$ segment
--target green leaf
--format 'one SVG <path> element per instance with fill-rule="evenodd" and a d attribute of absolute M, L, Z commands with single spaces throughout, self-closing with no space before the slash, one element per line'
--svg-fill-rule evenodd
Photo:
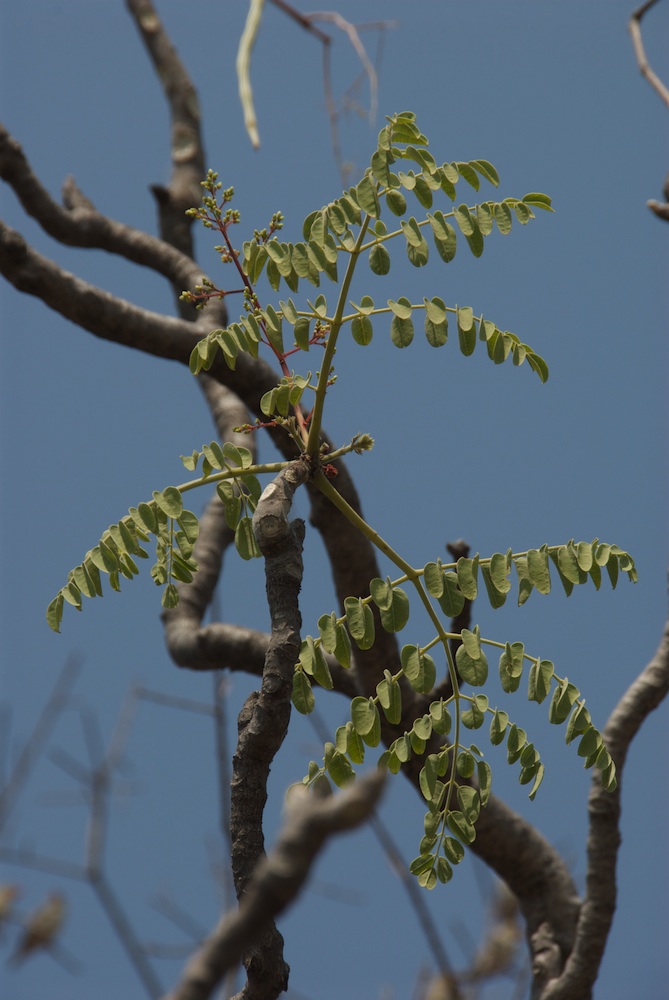
<path fill-rule="evenodd" d="M 587 575 L 580 567 L 578 561 L 577 553 L 572 543 L 566 546 L 560 546 L 557 551 L 557 559 L 559 571 L 562 576 L 574 584 L 581 584 L 586 581 Z"/>
<path fill-rule="evenodd" d="M 260 557 L 261 554 L 253 531 L 251 518 L 247 517 L 242 517 L 235 530 L 235 545 L 238 552 L 243 559 L 247 561 L 254 558 Z"/>
<path fill-rule="evenodd" d="M 475 659 L 470 656 L 464 646 L 464 644 L 458 647 L 456 654 L 456 664 L 458 672 L 463 681 L 472 686 L 481 686 L 486 682 L 488 674 L 488 667 L 487 658 L 481 649 L 480 655 Z"/>
<path fill-rule="evenodd" d="M 414 327 L 411 319 L 401 319 L 395 314 L 391 321 L 391 339 L 393 344 L 399 348 L 404 348 L 410 345 L 414 336 Z"/>
<path fill-rule="evenodd" d="M 171 609 L 177 606 L 179 602 L 179 595 L 176 586 L 172 583 L 168 583 L 165 588 L 161 600 L 162 606 L 167 609 Z"/>
<path fill-rule="evenodd" d="M 407 209 L 407 202 L 402 192 L 396 189 L 393 189 L 386 192 L 385 198 L 388 209 L 390 210 L 392 214 L 398 217 L 403 215 Z"/>
<path fill-rule="evenodd" d="M 456 162 L 454 165 L 461 177 L 467 181 L 477 192 L 480 187 L 480 181 L 475 171 L 470 163 L 466 162 Z"/>
<path fill-rule="evenodd" d="M 587 730 L 592 724 L 590 714 L 583 701 L 576 703 L 569 719 L 566 730 L 565 739 L 568 746 L 574 738 Z"/>
<path fill-rule="evenodd" d="M 509 728 L 507 739 L 507 760 L 509 764 L 513 764 L 519 759 L 524 748 L 527 742 L 527 735 L 525 731 L 513 724 Z"/>
<path fill-rule="evenodd" d="M 368 315 L 374 311 L 375 305 L 374 301 L 370 296 L 366 295 L 361 298 L 360 304 L 357 304 L 351 300 L 350 304 L 359 314 Z"/>
<path fill-rule="evenodd" d="M 415 266 L 419 267 L 423 266 L 427 263 L 429 255 L 429 250 L 427 242 L 421 232 L 417 221 L 412 217 L 408 221 L 402 220 L 400 224 L 406 239 L 406 250 L 409 261 Z"/>
<path fill-rule="evenodd" d="M 340 788 L 344 788 L 350 785 L 355 778 L 355 773 L 349 761 L 346 756 L 335 749 L 330 758 L 327 769 L 332 781 Z"/>
<path fill-rule="evenodd" d="M 532 192 L 523 196 L 522 201 L 526 204 L 548 211 L 554 211 L 551 206 L 552 204 L 551 198 L 547 195 L 537 192 Z"/>
<path fill-rule="evenodd" d="M 470 600 L 474 600 L 477 596 L 478 591 L 477 584 L 477 575 L 479 564 L 479 556 L 472 558 L 460 557 L 456 564 L 456 570 L 459 588 L 465 597 Z"/>
<path fill-rule="evenodd" d="M 380 704 L 389 723 L 396 725 L 400 722 L 402 709 L 401 690 L 399 683 L 394 679 L 388 670 L 384 670 L 384 680 L 379 682 L 376 689 Z"/>
<path fill-rule="evenodd" d="M 463 235 L 470 236 L 474 233 L 474 223 L 471 214 L 467 205 L 463 204 L 453 210 L 453 215 Z"/>
<path fill-rule="evenodd" d="M 406 676 L 413 689 L 419 693 L 427 693 L 433 688 L 436 680 L 436 666 L 432 658 L 418 647 L 411 645 L 405 645 L 401 651 L 401 661 Z"/>
<path fill-rule="evenodd" d="M 480 813 L 480 800 L 478 790 L 467 785 L 462 785 L 457 787 L 457 798 L 463 814 L 472 825 L 476 822 Z"/>
<path fill-rule="evenodd" d="M 348 597 L 344 602 L 347 623 L 350 634 L 360 648 L 364 650 L 372 647 L 375 635 L 373 614 L 368 605 L 364 604 L 360 598 Z"/>
<path fill-rule="evenodd" d="M 488 160 L 477 159 L 470 161 L 470 166 L 473 168 L 494 186 L 499 186 L 499 176 L 497 171 L 495 168 Z"/>
<path fill-rule="evenodd" d="M 456 764 L 457 772 L 460 777 L 467 778 L 471 777 L 473 775 L 475 768 L 475 760 L 471 753 L 466 750 L 461 750 L 458 755 Z"/>
<path fill-rule="evenodd" d="M 432 718 L 433 730 L 437 734 L 446 736 L 450 732 L 452 721 L 446 705 L 442 698 L 440 701 L 432 702 L 429 708 L 430 714 Z"/>
<path fill-rule="evenodd" d="M 484 248 L 484 237 L 478 225 L 477 219 L 473 215 L 472 219 L 473 227 L 473 231 L 471 235 L 465 237 L 469 247 L 473 255 L 478 258 L 482 255 Z"/>
<path fill-rule="evenodd" d="M 349 635 L 343 624 L 337 623 L 337 638 L 336 645 L 333 653 L 338 662 L 346 669 L 350 668 L 352 660 L 352 649 Z"/>
<path fill-rule="evenodd" d="M 360 207 L 365 213 L 374 218 L 379 218 L 381 214 L 381 210 L 377 190 L 377 185 L 367 172 L 355 188 L 355 196 Z"/>
<path fill-rule="evenodd" d="M 415 178 L 414 194 L 421 205 L 425 208 L 431 208 L 433 201 L 433 196 L 430 187 L 423 176 L 419 175 Z"/>
<path fill-rule="evenodd" d="M 490 740 L 493 745 L 498 745 L 502 743 L 504 739 L 505 733 L 509 723 L 509 717 L 507 713 L 495 708 L 490 727 Z"/>
<path fill-rule="evenodd" d="M 131 508 L 130 512 L 133 519 L 140 527 L 156 535 L 158 528 L 158 522 L 153 505 L 141 502 L 136 509 Z"/>
<path fill-rule="evenodd" d="M 153 491 L 153 499 L 161 510 L 170 517 L 177 518 L 180 516 L 183 509 L 183 503 L 181 494 L 179 490 L 173 487 L 167 487 L 163 492 Z"/>
<path fill-rule="evenodd" d="M 430 714 L 426 714 L 415 720 L 412 727 L 419 739 L 426 741 L 432 736 L 432 720 Z"/>
<path fill-rule="evenodd" d="M 391 580 L 388 576 L 385 581 L 379 578 L 375 578 L 370 581 L 370 594 L 375 604 L 382 610 L 387 610 L 391 608 L 393 597 L 393 589 Z"/>
<path fill-rule="evenodd" d="M 310 321 L 308 317 L 297 317 L 294 327 L 294 335 L 295 343 L 302 351 L 309 351 L 310 331 Z"/>
<path fill-rule="evenodd" d="M 545 595 L 549 593 L 551 588 L 551 582 L 549 565 L 548 552 L 546 546 L 539 550 L 535 549 L 529 549 L 527 556 L 527 564 L 530 577 L 532 583 L 540 593 Z"/>
<path fill-rule="evenodd" d="M 351 322 L 351 331 L 354 341 L 361 346 L 366 346 L 371 342 L 373 335 L 373 330 L 372 323 L 368 316 L 364 315 L 358 315 L 353 318 Z"/>
<path fill-rule="evenodd" d="M 513 218 L 511 211 L 508 205 L 504 203 L 495 203 L 493 206 L 493 213 L 495 221 L 499 230 L 502 235 L 506 235 L 512 230 Z"/>
<path fill-rule="evenodd" d="M 456 311 L 457 315 L 458 333 L 461 352 L 466 356 L 470 356 L 474 352 L 476 345 L 476 328 L 471 307 L 458 307 Z"/>
<path fill-rule="evenodd" d="M 548 380 L 549 374 L 548 364 L 538 355 L 531 351 L 527 350 L 526 357 L 529 365 L 539 376 L 542 383 L 544 383 Z"/>
<path fill-rule="evenodd" d="M 311 674 L 319 685 L 325 689 L 332 690 L 334 685 L 323 651 L 320 645 L 316 645 L 312 637 L 307 636 L 300 654 L 300 661 L 307 672 Z"/>
<path fill-rule="evenodd" d="M 434 243 L 440 256 L 444 262 L 448 263 L 452 261 L 456 254 L 457 240 L 456 229 L 449 223 L 441 212 L 438 211 L 433 214 L 428 213 L 427 216 L 432 230 Z"/>
<path fill-rule="evenodd" d="M 407 594 L 401 588 L 397 587 L 391 591 L 391 606 L 388 608 L 380 608 L 380 616 L 382 625 L 385 630 L 392 633 L 401 631 L 405 626 L 409 618 L 410 612 L 410 606 Z"/>
<path fill-rule="evenodd" d="M 52 630 L 58 633 L 60 632 L 60 626 L 62 619 L 64 604 L 64 600 L 62 590 L 48 605 L 46 613 L 47 623 Z"/>
<path fill-rule="evenodd" d="M 512 644 L 506 643 L 504 652 L 501 655 L 499 665 L 500 678 L 503 690 L 508 693 L 515 692 L 519 686 L 524 664 L 524 644 L 517 641 Z"/>
<path fill-rule="evenodd" d="M 377 243 L 370 249 L 369 258 L 369 265 L 373 273 L 383 276 L 389 273 L 390 269 L 390 256 L 388 251 L 383 244 Z"/>
<path fill-rule="evenodd" d="M 438 598 L 443 594 L 444 586 L 444 574 L 440 563 L 430 562 L 424 566 L 423 575 L 424 581 L 428 591 L 433 597 Z"/>
<path fill-rule="evenodd" d="M 355 697 L 351 703 L 351 721 L 356 732 L 363 737 L 371 732 L 375 725 L 376 719 L 378 714 L 378 710 L 373 698 Z"/>
<path fill-rule="evenodd" d="M 424 324 L 425 333 L 428 343 L 433 347 L 438 347 L 442 346 L 447 342 L 448 336 L 448 322 L 445 318 L 442 323 L 437 324 L 432 321 L 426 312 Z"/>
<path fill-rule="evenodd" d="M 337 619 L 335 613 L 323 614 L 318 620 L 318 625 L 319 633 L 323 647 L 328 652 L 333 654 L 336 647 L 337 639 Z"/>
<path fill-rule="evenodd" d="M 452 833 L 462 842 L 466 844 L 472 843 L 476 836 L 475 828 L 465 817 L 459 810 L 449 811 L 447 818 L 447 824 Z"/>
<path fill-rule="evenodd" d="M 493 227 L 493 215 L 492 208 L 486 203 L 476 205 L 476 218 L 478 227 L 482 235 L 485 236 L 489 235 L 492 231 Z"/>
<path fill-rule="evenodd" d="M 311 714 L 315 705 L 315 700 L 309 679 L 302 670 L 295 670 L 293 677 L 292 702 L 297 711 L 304 715 Z"/>
<path fill-rule="evenodd" d="M 413 309 L 411 302 L 405 297 L 401 297 L 397 301 L 390 299 L 386 302 L 395 316 L 402 320 L 406 320 L 411 317 Z"/>
<path fill-rule="evenodd" d="M 578 745 L 577 752 L 579 756 L 588 758 L 594 754 L 598 754 L 603 745 L 603 741 L 600 733 L 592 726 L 585 731 Z"/>
<path fill-rule="evenodd" d="M 464 726 L 469 729 L 477 729 L 481 727 L 485 719 L 484 710 L 479 704 L 477 698 L 474 698 L 469 709 L 461 713 L 461 721 Z M 481 695 L 480 697 L 484 700 L 485 705 L 487 708 L 487 697 Z"/>
<path fill-rule="evenodd" d="M 500 593 L 508 593 L 511 588 L 511 584 L 508 578 L 512 563 L 510 550 L 506 554 L 498 553 L 493 554 L 490 560 L 490 572 L 492 582 L 496 590 Z"/>
<path fill-rule="evenodd" d="M 462 644 L 466 652 L 471 659 L 476 660 L 480 659 L 482 654 L 479 630 L 477 625 L 473 631 L 466 628 L 461 630 L 461 636 Z"/>
<path fill-rule="evenodd" d="M 365 754 L 364 743 L 360 736 L 355 731 L 350 721 L 345 727 L 347 736 L 345 752 L 353 763 L 358 764 L 363 764 Z"/>
<path fill-rule="evenodd" d="M 516 556 L 513 561 L 517 572 L 519 589 L 518 596 L 518 606 L 522 606 L 528 599 L 534 587 L 530 577 L 527 558 L 520 556 Z"/>
<path fill-rule="evenodd" d="M 452 572 L 443 573 L 443 593 L 438 599 L 444 614 L 451 618 L 453 618 L 460 614 L 464 606 L 465 599 L 458 585 L 458 578 L 456 574 Z"/>
<path fill-rule="evenodd" d="M 540 703 L 546 698 L 550 690 L 552 680 L 554 673 L 554 666 L 552 662 L 548 660 L 542 660 L 533 662 L 529 672 L 528 685 L 528 699 Z"/>
<path fill-rule="evenodd" d="M 564 722 L 570 714 L 573 705 L 580 695 L 580 690 L 565 677 L 555 689 L 549 708 L 549 721 L 553 724 L 560 724 Z"/>
<path fill-rule="evenodd" d="M 493 580 L 490 568 L 485 563 L 480 566 L 488 598 L 492 607 L 495 609 L 503 606 L 506 600 L 506 592 L 500 591 Z"/>

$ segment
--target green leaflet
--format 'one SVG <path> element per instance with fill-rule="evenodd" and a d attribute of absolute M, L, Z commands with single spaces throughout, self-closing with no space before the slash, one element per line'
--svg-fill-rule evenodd
<path fill-rule="evenodd" d="M 369 255 L 369 266 L 373 273 L 380 276 L 388 274 L 390 270 L 390 255 L 387 249 L 383 244 L 377 243 L 371 249 Z"/>

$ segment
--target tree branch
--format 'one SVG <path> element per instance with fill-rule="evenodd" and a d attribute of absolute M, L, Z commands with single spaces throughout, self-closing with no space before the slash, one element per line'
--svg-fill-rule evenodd
<path fill-rule="evenodd" d="M 296 899 L 316 858 L 330 836 L 362 825 L 372 814 L 378 804 L 384 784 L 384 773 L 374 770 L 337 795 L 323 799 L 310 798 L 306 789 L 294 788 L 287 802 L 285 821 L 274 848 L 259 864 L 236 913 L 224 916 L 211 936 L 197 955 L 190 961 L 178 986 L 165 1000 L 204 1000 L 209 997 L 228 969 L 234 967 L 252 942 L 257 941 L 267 926 Z"/>
<path fill-rule="evenodd" d="M 648 0 L 632 13 L 628 26 L 637 62 L 641 73 L 665 104 L 669 107 L 669 89 L 650 67 L 646 55 L 641 32 L 641 19 L 657 2 L 657 0 Z M 669 174 L 664 183 L 664 202 L 660 202 L 654 199 L 648 200 L 647 205 L 661 220 L 669 221 Z"/>
<path fill-rule="evenodd" d="M 577 923 L 575 942 L 559 978 L 548 981 L 540 1000 L 588 1000 L 597 977 L 615 911 L 617 891 L 616 880 L 616 863 L 621 840 L 619 826 L 621 807 L 622 772 L 630 745 L 648 715 L 659 706 L 669 691 L 669 618 L 661 641 L 654 656 L 627 690 L 614 710 L 602 734 L 608 750 L 616 765 L 619 785 L 612 794 L 603 790 L 598 777 L 593 777 L 588 807 L 590 819 L 586 892 Z"/>
<path fill-rule="evenodd" d="M 83 196 L 72 178 L 66 180 L 63 191 L 65 207 L 55 202 L 34 174 L 21 146 L 4 127 L 0 124 L 0 176 L 11 186 L 26 212 L 37 221 L 44 231 L 64 245 L 102 249 L 160 273 L 181 291 L 194 288 L 201 280 L 203 272 L 191 257 L 166 242 L 133 227 L 110 219 L 98 211 L 90 200 Z M 200 186 L 192 204 L 198 204 L 200 200 Z"/>
<path fill-rule="evenodd" d="M 188 208 L 199 204 L 201 196 L 201 182 L 205 175 L 205 159 L 201 131 L 201 117 L 197 91 L 162 23 L 151 0 L 126 0 L 127 7 L 139 31 L 164 92 L 170 114 L 172 175 L 168 187 L 153 185 L 152 190 L 158 206 L 160 229 L 163 239 L 193 258 L 192 220 L 184 214 Z"/>
<path fill-rule="evenodd" d="M 232 868 L 238 900 L 244 897 L 253 871 L 264 853 L 263 815 L 267 796 L 266 788 L 271 764 L 285 737 L 290 717 L 294 667 L 299 655 L 301 623 L 298 600 L 303 571 L 302 554 L 304 523 L 298 519 L 290 523 L 288 518 L 295 490 L 307 480 L 311 470 L 307 462 L 298 460 L 284 470 L 267 486 L 260 499 L 253 518 L 253 527 L 258 545 L 265 559 L 267 599 L 271 618 L 271 637 L 266 656 L 261 689 L 249 696 L 238 718 L 238 744 L 233 760 L 231 812 Z M 274 997 L 287 988 L 288 967 L 283 960 L 283 939 L 273 924 L 267 924 L 260 940 L 253 941 L 245 957 L 248 980 L 243 996 Z"/>
<path fill-rule="evenodd" d="M 649 65 L 644 48 L 641 32 L 641 19 L 659 0 L 648 0 L 634 11 L 630 17 L 628 28 L 630 33 L 635 54 L 640 72 L 665 104 L 669 107 L 669 90 L 662 81 L 654 72 Z"/>

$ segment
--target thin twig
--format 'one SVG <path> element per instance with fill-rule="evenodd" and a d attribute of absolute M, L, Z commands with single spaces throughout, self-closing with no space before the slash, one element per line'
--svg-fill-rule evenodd
<path fill-rule="evenodd" d="M 80 657 L 72 656 L 66 660 L 54 685 L 53 690 L 36 723 L 32 733 L 18 757 L 6 784 L 0 793 L 0 829 L 4 826 L 17 799 L 27 782 L 33 767 L 51 733 L 54 725 L 67 703 L 73 686 L 83 665 Z"/>
<path fill-rule="evenodd" d="M 654 73 L 648 62 L 643 43 L 641 31 L 641 19 L 659 0 L 648 0 L 630 15 L 629 29 L 636 58 L 640 72 L 665 104 L 669 107 L 669 90 L 659 77 Z"/>

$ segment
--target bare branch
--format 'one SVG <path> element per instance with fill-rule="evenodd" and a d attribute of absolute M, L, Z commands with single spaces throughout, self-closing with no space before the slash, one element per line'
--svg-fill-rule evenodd
<path fill-rule="evenodd" d="M 192 220 L 184 215 L 187 209 L 199 204 L 201 193 L 200 183 L 205 176 L 205 159 L 201 131 L 201 118 L 197 91 L 162 23 L 151 0 L 126 0 L 127 7 L 140 33 L 166 97 L 171 120 L 171 149 L 172 171 L 169 187 L 155 185 L 151 188 L 158 204 L 161 234 L 163 239 L 193 257 Z"/>
<path fill-rule="evenodd" d="M 20 144 L 0 124 L 0 176 L 12 187 L 26 212 L 38 222 L 45 232 L 65 245 L 102 249 L 160 273 L 181 290 L 191 289 L 201 280 L 203 272 L 191 258 L 166 242 L 133 227 L 110 219 L 98 211 L 90 200 L 83 196 L 72 178 L 68 178 L 63 191 L 65 208 L 54 201 L 35 175 Z M 194 203 L 200 203 L 199 187 Z"/>
<path fill-rule="evenodd" d="M 82 662 L 79 658 L 70 657 L 64 664 L 54 685 L 53 690 L 38 719 L 30 736 L 20 754 L 6 784 L 0 792 L 0 830 L 4 826 L 18 797 L 28 781 L 31 771 L 49 736 L 57 719 L 67 703 L 73 686 L 81 670 Z"/>
<path fill-rule="evenodd" d="M 650 67 L 646 55 L 641 32 L 641 19 L 657 2 L 657 0 L 649 0 L 634 11 L 630 18 L 629 29 L 636 58 L 641 73 L 665 104 L 669 107 L 669 89 Z M 647 203 L 647 207 L 659 218 L 669 222 L 669 174 L 664 184 L 664 203 L 651 198 Z"/>
<path fill-rule="evenodd" d="M 20 291 L 38 297 L 47 305 L 71 321 L 99 337 L 158 356 L 187 363 L 190 352 L 206 331 L 202 326 L 140 308 L 76 277 L 30 247 L 19 233 L 0 221 L 0 272 Z"/>
<path fill-rule="evenodd" d="M 306 789 L 295 789 L 287 801 L 285 822 L 274 848 L 258 867 L 248 886 L 237 913 L 224 916 L 202 949 L 188 964 L 181 982 L 166 1000 L 202 1000 L 209 997 L 227 970 L 237 964 L 251 942 L 256 941 L 266 927 L 296 899 L 317 856 L 330 836 L 362 825 L 376 809 L 383 788 L 384 778 L 383 772 L 373 770 L 344 791 L 325 799 L 309 798 Z"/>
<path fill-rule="evenodd" d="M 231 809 L 232 870 L 238 899 L 242 899 L 253 871 L 264 853 L 263 814 L 267 796 L 266 788 L 270 766 L 286 735 L 290 716 L 294 668 L 300 649 L 301 618 L 298 601 L 303 571 L 302 558 L 304 522 L 288 520 L 294 491 L 307 480 L 311 470 L 307 462 L 298 460 L 278 474 L 262 494 L 253 517 L 254 534 L 265 561 L 267 599 L 271 621 L 271 637 L 266 656 L 261 689 L 248 697 L 238 718 L 238 740 L 233 762 Z M 288 967 L 283 960 L 283 939 L 272 923 L 265 928 L 261 939 L 253 943 L 245 958 L 250 996 L 263 985 L 262 996 L 276 996 L 287 987 Z"/>
<path fill-rule="evenodd" d="M 622 773 L 630 744 L 648 715 L 659 706 L 669 691 L 669 618 L 661 642 L 654 656 L 625 693 L 614 710 L 602 734 L 607 748 L 616 765 L 619 785 L 612 794 L 603 790 L 597 776 L 593 777 L 589 801 L 590 830 L 588 844 L 588 867 L 585 898 L 580 911 L 574 947 L 559 978 L 549 983 L 541 996 L 541 1000 L 577 1000 L 589 998 L 598 973 L 616 907 L 616 863 L 621 840 L 619 826 L 621 803 Z"/>
<path fill-rule="evenodd" d="M 636 58 L 641 73 L 665 104 L 669 107 L 669 90 L 659 77 L 654 72 L 649 65 L 646 55 L 641 33 L 641 19 L 659 0 L 648 0 L 632 13 L 628 26 Z"/>
<path fill-rule="evenodd" d="M 370 108 L 368 113 L 370 122 L 374 122 L 378 103 L 378 79 L 376 70 L 360 38 L 359 31 L 365 29 L 376 29 L 380 31 L 396 27 L 397 21 L 384 21 L 355 25 L 345 19 L 337 12 L 328 12 L 302 13 L 284 0 L 270 0 L 275 6 L 299 24 L 322 43 L 324 93 L 328 117 L 330 125 L 333 154 L 343 183 L 346 184 L 348 171 L 342 157 L 338 121 L 340 113 L 337 109 L 332 86 L 331 61 L 332 37 L 318 28 L 314 22 L 321 20 L 332 23 L 346 35 L 359 58 L 370 86 Z"/>

